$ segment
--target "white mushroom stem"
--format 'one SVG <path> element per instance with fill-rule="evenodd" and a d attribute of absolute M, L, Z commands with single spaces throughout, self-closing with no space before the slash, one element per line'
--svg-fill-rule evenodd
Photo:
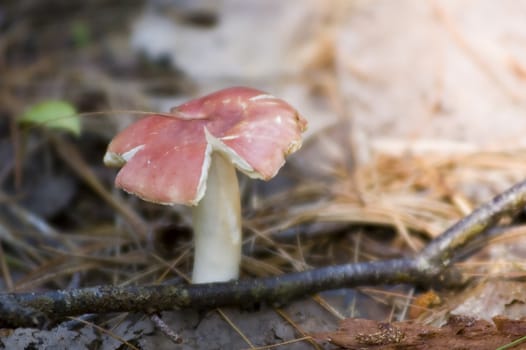
<path fill-rule="evenodd" d="M 236 171 L 233 165 L 218 152 L 213 152 L 206 185 L 206 192 L 197 206 L 193 208 L 193 222 L 195 246 L 195 253 L 192 279 L 192 283 L 201 283 L 227 281 L 238 278 L 241 255 L 241 215 L 239 189 Z"/>

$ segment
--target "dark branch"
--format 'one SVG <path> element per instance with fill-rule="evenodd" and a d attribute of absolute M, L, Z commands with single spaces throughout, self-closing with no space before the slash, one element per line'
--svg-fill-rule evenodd
<path fill-rule="evenodd" d="M 513 215 L 523 208 L 526 204 L 526 181 L 521 181 L 495 197 L 489 202 L 478 208 L 469 215 L 459 221 L 427 245 L 418 257 L 428 265 L 434 268 L 442 269 L 451 265 L 452 258 L 465 246 L 483 233 L 497 224 L 500 219 L 507 215 Z"/>
<path fill-rule="evenodd" d="M 231 305 L 251 305 L 264 302 L 275 304 L 282 304 L 292 299 L 324 290 L 362 285 L 373 285 L 397 283 L 421 283 L 423 276 L 415 268 L 411 260 L 401 259 L 395 260 L 333 266 L 261 279 L 249 279 L 230 282 L 183 285 L 165 285 L 134 287 L 121 287 L 107 286 L 36 293 L 20 293 L 4 294 L 0 296 L 0 303 L 8 302 L 38 310 L 55 319 L 87 313 L 130 312 L 144 312 L 148 313 L 185 308 L 205 309 Z M 24 315 L 16 324 L 26 324 Z"/>

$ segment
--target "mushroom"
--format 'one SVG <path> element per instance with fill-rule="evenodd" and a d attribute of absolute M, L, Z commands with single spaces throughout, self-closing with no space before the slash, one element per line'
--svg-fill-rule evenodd
<path fill-rule="evenodd" d="M 294 108 L 284 101 L 259 90 L 245 87 L 231 87 L 188 102 L 171 109 L 169 115 L 149 115 L 131 125 L 117 135 L 111 142 L 104 157 L 104 163 L 109 166 L 122 167 L 115 180 L 116 186 L 147 201 L 168 205 L 183 204 L 192 206 L 192 215 L 195 250 L 192 277 L 193 283 L 225 281 L 238 278 L 241 255 L 241 219 L 240 200 L 236 168 L 251 178 L 268 180 L 274 177 L 285 161 L 285 157 L 301 147 L 301 133 L 306 130 L 307 123 Z"/>

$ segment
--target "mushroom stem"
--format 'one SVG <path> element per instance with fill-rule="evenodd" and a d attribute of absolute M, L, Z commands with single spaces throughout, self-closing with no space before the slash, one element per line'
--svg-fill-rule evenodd
<path fill-rule="evenodd" d="M 204 196 L 197 206 L 193 208 L 193 222 L 195 246 L 194 264 L 192 276 L 192 283 L 220 282 L 238 278 L 241 255 L 241 215 L 239 189 L 237 177 L 234 166 L 218 152 L 213 152 L 211 156 L 211 162 Z"/>

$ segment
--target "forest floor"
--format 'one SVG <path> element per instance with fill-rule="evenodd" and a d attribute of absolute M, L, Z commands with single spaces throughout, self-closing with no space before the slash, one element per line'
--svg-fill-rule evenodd
<path fill-rule="evenodd" d="M 241 178 L 244 238 L 241 278 L 270 276 L 328 265 L 411 256 L 454 223 L 509 186 L 525 178 L 526 45 L 525 10 L 521 2 L 391 1 L 303 1 L 301 6 L 294 2 L 180 1 L 174 6 L 161 1 L 120 3 L 103 0 L 86 2 L 28 1 L 0 3 L 0 287 L 5 291 L 36 291 L 104 285 L 147 285 L 174 279 L 187 280 L 193 259 L 189 209 L 148 204 L 113 188 L 115 170 L 103 167 L 102 159 L 109 141 L 118 131 L 142 115 L 132 111 L 164 111 L 188 99 L 231 85 L 247 85 L 267 90 L 296 106 L 309 122 L 304 144 L 270 183 Z M 363 348 L 496 348 L 523 336 L 526 298 L 523 294 L 526 243 L 524 214 L 506 222 L 501 234 L 474 243 L 470 252 L 454 265 L 475 281 L 462 290 L 431 289 L 405 285 L 335 289 L 278 307 L 263 305 L 258 309 L 223 308 L 209 311 L 168 311 L 160 317 L 179 338 L 181 349 Z M 6 349 L 173 349 L 173 343 L 147 314 L 113 314 L 76 317 L 47 329 L 1 328 L 0 342 Z M 68 101 L 79 113 L 82 129 L 77 136 L 42 125 L 25 126 L 17 121 L 30 106 L 49 100 Z"/>

